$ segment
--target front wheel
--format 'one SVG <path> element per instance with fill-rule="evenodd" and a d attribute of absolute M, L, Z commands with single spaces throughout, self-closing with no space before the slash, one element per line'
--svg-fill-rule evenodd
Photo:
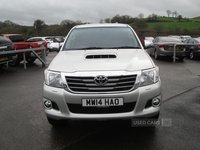
<path fill-rule="evenodd" d="M 20 57 L 19 59 L 18 55 L 14 56 L 12 58 L 13 61 L 8 63 L 10 64 L 8 65 L 13 66 L 18 66 L 20 63 Z"/>
<path fill-rule="evenodd" d="M 182 61 L 184 60 L 184 57 L 179 57 L 179 60 Z"/>
<path fill-rule="evenodd" d="M 189 56 L 190 59 L 195 59 L 194 51 L 192 50 L 191 49 Z"/>
<path fill-rule="evenodd" d="M 26 60 L 28 63 L 32 63 L 37 59 L 35 58 L 26 58 Z"/>
<path fill-rule="evenodd" d="M 155 50 L 154 54 L 154 58 L 157 60 L 159 60 L 160 57 L 158 55 L 158 50 Z"/>
<path fill-rule="evenodd" d="M 4 66 L 4 64 L 1 64 L 0 67 L 0 71 Z"/>

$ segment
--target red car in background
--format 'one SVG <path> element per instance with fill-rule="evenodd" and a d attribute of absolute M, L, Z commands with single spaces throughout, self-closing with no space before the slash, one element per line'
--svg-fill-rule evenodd
<path fill-rule="evenodd" d="M 147 40 L 153 42 L 154 38 L 152 37 L 143 37 L 143 39 L 141 39 L 141 42 L 144 47 L 144 40 Z"/>
<path fill-rule="evenodd" d="M 19 50 L 33 48 L 40 48 L 43 44 L 46 49 L 47 50 L 48 50 L 47 47 L 46 40 L 44 43 L 43 41 L 39 42 L 25 41 L 23 35 L 21 34 L 2 34 L 11 40 L 14 44 L 14 46 L 15 50 Z M 23 59 L 23 54 L 21 51 L 20 53 L 16 53 L 18 54 L 14 57 L 13 58 L 13 62 L 9 64 L 11 65 L 14 66 L 20 65 L 19 64 Z M 31 63 L 35 61 L 37 57 L 34 55 L 33 55 L 31 51 L 27 51 L 29 52 L 25 52 L 26 57 L 26 61 L 29 63 Z M 41 50 L 36 50 L 38 51 L 34 51 L 40 55 L 41 55 Z"/>

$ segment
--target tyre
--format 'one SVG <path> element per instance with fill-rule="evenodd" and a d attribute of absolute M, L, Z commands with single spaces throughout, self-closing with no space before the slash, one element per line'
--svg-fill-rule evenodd
<path fill-rule="evenodd" d="M 184 60 L 184 57 L 179 57 L 179 60 L 182 61 Z"/>
<path fill-rule="evenodd" d="M 4 64 L 1 64 L 0 67 L 0 71 L 4 66 Z"/>
<path fill-rule="evenodd" d="M 195 59 L 194 51 L 192 49 L 189 54 L 189 58 L 193 60 L 194 59 Z"/>
<path fill-rule="evenodd" d="M 18 66 L 20 64 L 20 60 L 18 56 L 16 56 L 12 57 L 13 61 L 8 63 L 10 64 L 8 65 L 13 66 Z"/>
<path fill-rule="evenodd" d="M 28 63 L 32 63 L 37 59 L 35 58 L 26 58 L 26 60 Z"/>
<path fill-rule="evenodd" d="M 155 50 L 154 54 L 154 58 L 157 60 L 161 59 L 160 58 L 158 55 L 158 50 Z"/>

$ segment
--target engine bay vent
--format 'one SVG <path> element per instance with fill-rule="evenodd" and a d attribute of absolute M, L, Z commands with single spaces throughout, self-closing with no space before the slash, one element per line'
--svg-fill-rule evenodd
<path fill-rule="evenodd" d="M 88 55 L 87 54 L 86 59 L 103 59 L 116 58 L 116 55 L 110 54 L 105 54 L 101 55 Z"/>

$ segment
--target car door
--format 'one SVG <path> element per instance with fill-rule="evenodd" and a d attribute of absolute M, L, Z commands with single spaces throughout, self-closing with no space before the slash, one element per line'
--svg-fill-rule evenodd
<path fill-rule="evenodd" d="M 153 42 L 154 48 L 154 52 L 153 53 L 155 53 L 155 51 L 159 49 L 159 37 L 158 37 L 154 39 Z"/>
<path fill-rule="evenodd" d="M 189 55 L 189 53 L 191 49 L 193 42 L 194 42 L 192 38 L 188 40 L 186 44 L 187 44 L 186 47 L 186 55 Z"/>

